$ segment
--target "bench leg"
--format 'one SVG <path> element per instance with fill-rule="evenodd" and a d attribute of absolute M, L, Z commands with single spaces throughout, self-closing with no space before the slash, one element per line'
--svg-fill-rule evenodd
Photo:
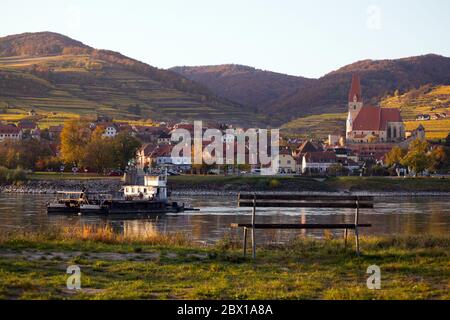
<path fill-rule="evenodd" d="M 347 248 L 347 241 L 348 233 L 348 229 L 345 229 L 344 232 L 344 247 Z"/>
<path fill-rule="evenodd" d="M 244 257 L 246 257 L 247 245 L 247 229 L 248 228 L 244 227 L 243 243 L 243 247 Z"/>
<path fill-rule="evenodd" d="M 356 253 L 359 257 L 360 254 L 359 241 L 359 236 L 358 227 L 356 227 L 355 230 L 355 239 L 356 249 Z"/>
<path fill-rule="evenodd" d="M 256 250 L 255 233 L 255 228 L 252 228 L 252 255 L 253 259 L 256 259 Z"/>

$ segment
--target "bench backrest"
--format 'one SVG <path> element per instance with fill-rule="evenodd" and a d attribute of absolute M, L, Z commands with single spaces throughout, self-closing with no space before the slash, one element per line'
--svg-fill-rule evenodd
<path fill-rule="evenodd" d="M 374 198 L 372 196 L 338 195 L 306 195 L 284 194 L 262 194 L 240 193 L 238 196 L 238 207 L 270 207 L 301 208 L 299 207 L 308 208 L 373 208 L 374 204 L 373 203 Z"/>

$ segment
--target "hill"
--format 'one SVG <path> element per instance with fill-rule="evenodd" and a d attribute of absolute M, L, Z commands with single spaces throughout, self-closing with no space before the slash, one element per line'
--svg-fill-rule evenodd
<path fill-rule="evenodd" d="M 396 92 L 392 95 L 388 95 L 383 99 L 379 103 L 381 107 L 398 108 L 400 109 L 407 130 L 412 130 L 417 128 L 421 124 L 425 127 L 427 139 L 440 139 L 445 138 L 450 131 L 450 85 L 444 86 L 438 86 L 424 85 L 419 88 L 408 91 L 402 94 Z M 287 133 L 300 135 L 305 137 L 320 138 L 325 138 L 328 133 L 345 130 L 345 121 L 347 114 L 345 113 L 334 114 L 324 113 L 325 114 L 307 116 L 298 118 L 287 123 L 282 127 L 283 131 Z M 443 118 L 427 120 L 422 120 L 416 121 L 417 116 L 421 114 L 428 114 L 432 116 L 445 113 L 448 118 Z"/>
<path fill-rule="evenodd" d="M 289 110 L 296 115 L 331 113 L 345 112 L 352 73 L 358 73 L 361 77 L 362 91 L 365 102 L 375 104 L 388 95 L 393 93 L 397 90 L 404 92 L 414 89 L 426 84 L 437 85 L 445 85 L 450 84 L 450 58 L 436 55 L 421 56 L 394 60 L 366 60 L 349 65 L 330 73 L 319 79 L 314 84 L 299 90 L 294 94 L 277 102 L 274 108 L 278 110 Z"/>
<path fill-rule="evenodd" d="M 359 73 L 361 77 L 364 100 L 368 102 L 377 103 L 385 97 L 397 91 L 406 92 L 426 84 L 437 85 L 443 85 L 450 84 L 450 58 L 437 55 L 427 55 L 393 60 L 364 60 L 346 66 L 330 73 L 318 79 L 307 79 L 299 77 L 280 75 L 243 66 L 227 66 L 185 67 L 172 69 L 181 74 L 206 86 L 217 94 L 244 104 L 263 110 L 272 118 L 280 117 L 286 121 L 294 120 L 299 117 L 310 115 L 333 114 L 345 112 L 352 73 Z"/>
<path fill-rule="evenodd" d="M 202 84 L 206 86 L 219 96 L 222 96 L 247 106 L 252 106 L 263 112 L 270 111 L 270 108 L 279 100 L 296 92 L 298 89 L 303 88 L 308 84 L 313 84 L 315 80 L 256 69 L 251 67 L 240 65 L 229 64 L 227 65 L 205 66 L 191 67 L 176 67 L 169 69 L 180 74 L 185 77 Z"/>
<path fill-rule="evenodd" d="M 90 115 L 100 113 L 123 119 L 131 119 L 150 118 L 160 120 L 182 120 L 199 119 L 249 124 L 264 120 L 237 103 L 218 97 L 207 88 L 170 71 L 159 69 L 112 51 L 94 49 L 68 37 L 56 33 L 42 32 L 9 36 L 0 38 L 0 108 L 10 115 L 21 114 L 33 108 L 39 113 L 51 112 Z"/>

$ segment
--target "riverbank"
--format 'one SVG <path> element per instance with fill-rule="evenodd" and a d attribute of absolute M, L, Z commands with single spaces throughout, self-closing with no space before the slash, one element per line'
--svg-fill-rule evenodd
<path fill-rule="evenodd" d="M 235 195 L 240 192 L 284 192 L 307 193 L 349 193 L 370 194 L 382 196 L 391 195 L 407 196 L 414 195 L 421 196 L 450 195 L 450 179 L 428 178 L 363 177 L 335 177 L 324 179 L 317 179 L 305 177 L 279 176 L 275 177 L 259 176 L 203 176 L 184 175 L 169 177 L 168 185 L 173 195 Z M 34 174 L 25 182 L 0 186 L 0 192 L 9 193 L 52 194 L 62 190 L 71 191 L 81 190 L 82 187 L 99 192 L 112 193 L 117 192 L 122 185 L 120 177 L 84 176 L 63 175 L 61 179 L 56 175 Z"/>
<path fill-rule="evenodd" d="M 342 239 L 315 240 L 304 238 L 299 238 L 283 246 L 260 245 L 256 262 L 243 258 L 239 243 L 226 239 L 212 246 L 196 245 L 183 235 L 164 235 L 152 234 L 139 238 L 129 238 L 105 231 L 95 232 L 48 233 L 19 235 L 2 235 L 0 239 L 0 298 L 5 299 L 262 299 L 450 299 L 449 267 L 450 237 L 430 237 L 426 236 L 404 237 L 362 238 L 361 243 L 363 254 L 357 258 L 352 248 L 344 249 Z M 81 271 L 81 290 L 68 290 L 66 286 L 67 277 L 66 270 L 69 265 L 78 265 Z M 377 265 L 381 270 L 381 290 L 369 290 L 366 285 L 367 267 Z"/>

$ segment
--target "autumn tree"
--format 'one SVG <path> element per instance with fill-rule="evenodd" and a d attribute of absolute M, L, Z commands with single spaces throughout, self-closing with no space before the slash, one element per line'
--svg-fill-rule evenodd
<path fill-rule="evenodd" d="M 389 167 L 394 165 L 396 164 L 400 164 L 402 161 L 407 152 L 407 150 L 405 149 L 403 149 L 397 146 L 394 146 L 391 150 L 391 151 L 386 154 L 385 163 Z"/>
<path fill-rule="evenodd" d="M 448 167 L 448 159 L 447 152 L 446 148 L 442 146 L 438 146 L 433 149 L 430 153 L 431 161 L 431 168 L 429 168 L 433 171 L 438 171 Z"/>
<path fill-rule="evenodd" d="M 78 165 L 82 160 L 85 156 L 86 151 L 86 147 L 90 140 L 91 131 L 89 127 L 89 123 L 86 121 L 76 119 L 65 122 L 63 129 L 61 133 L 61 145 L 60 149 L 61 153 L 61 157 L 64 162 L 68 164 L 72 164 Z"/>
<path fill-rule="evenodd" d="M 29 140 L 13 141 L 7 141 L 0 144 L 0 166 L 4 166 L 11 169 L 19 168 L 34 170 L 38 163 L 52 156 L 52 152 L 48 144 L 45 142 L 33 139 L 27 139 Z"/>
<path fill-rule="evenodd" d="M 432 158 L 428 153 L 429 148 L 429 144 L 425 141 L 419 139 L 415 139 L 410 145 L 407 153 L 402 160 L 402 164 L 408 167 L 413 170 L 416 174 L 421 173 L 427 169 L 431 168 L 433 164 Z"/>

